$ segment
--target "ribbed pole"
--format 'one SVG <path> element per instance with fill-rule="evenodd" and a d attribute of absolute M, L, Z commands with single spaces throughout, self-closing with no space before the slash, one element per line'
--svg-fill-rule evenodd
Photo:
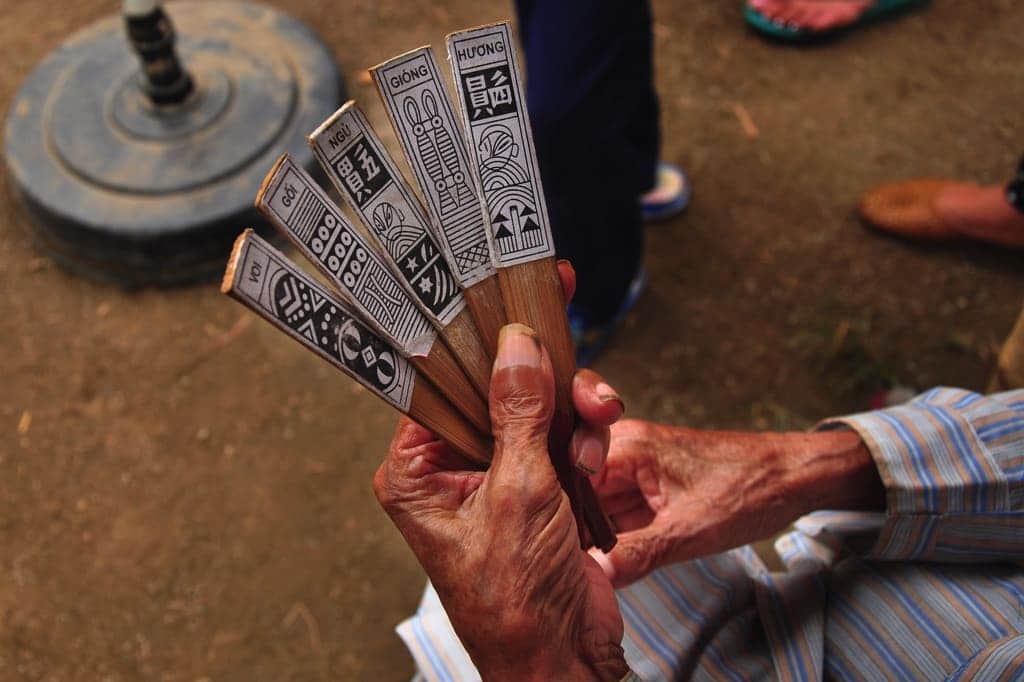
<path fill-rule="evenodd" d="M 175 36 L 172 23 L 156 0 L 124 0 L 123 10 L 128 38 L 133 48 L 140 58 L 145 78 L 142 83 L 143 90 L 154 104 L 164 106 L 182 103 L 193 90 L 193 81 L 179 60 L 174 48 Z"/>

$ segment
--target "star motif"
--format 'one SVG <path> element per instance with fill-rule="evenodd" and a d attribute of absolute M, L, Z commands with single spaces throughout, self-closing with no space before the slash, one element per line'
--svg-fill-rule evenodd
<path fill-rule="evenodd" d="M 425 278 L 419 282 L 419 286 L 420 290 L 424 293 L 428 293 L 433 289 L 433 284 L 429 278 Z"/>
<path fill-rule="evenodd" d="M 412 257 L 407 259 L 406 264 L 407 269 L 411 270 L 415 270 L 418 266 L 418 262 L 416 258 Z"/>

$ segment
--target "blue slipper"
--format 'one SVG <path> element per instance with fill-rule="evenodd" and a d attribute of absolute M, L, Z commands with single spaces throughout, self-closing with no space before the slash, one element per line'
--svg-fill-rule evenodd
<path fill-rule="evenodd" d="M 595 324 L 587 321 L 585 314 L 571 303 L 567 307 L 570 330 L 576 349 L 577 368 L 588 367 L 603 349 L 628 314 L 635 306 L 647 286 L 648 278 L 646 270 L 642 265 L 633 280 L 617 312 L 610 321 Z"/>
<path fill-rule="evenodd" d="M 806 42 L 830 38 L 849 30 L 892 17 L 900 13 L 926 5 L 930 0 L 874 0 L 873 4 L 867 9 L 853 23 L 823 31 L 816 31 L 780 23 L 766 16 L 746 2 L 744 12 L 746 22 L 766 36 L 786 42 Z"/>
<path fill-rule="evenodd" d="M 640 202 L 644 222 L 652 222 L 665 220 L 679 214 L 686 209 L 691 200 L 692 186 L 685 172 L 677 166 L 663 162 L 659 162 L 656 172 L 656 187 L 641 197 Z"/>

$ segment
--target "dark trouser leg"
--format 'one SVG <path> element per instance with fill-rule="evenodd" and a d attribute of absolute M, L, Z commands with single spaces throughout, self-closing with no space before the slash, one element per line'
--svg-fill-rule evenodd
<path fill-rule="evenodd" d="M 1015 176 L 1010 182 L 1006 189 L 1006 195 L 1009 202 L 1019 211 L 1024 213 L 1024 159 L 1022 159 Z"/>
<path fill-rule="evenodd" d="M 578 287 L 574 304 L 593 322 L 604 322 L 614 316 L 642 260 L 643 235 L 638 196 L 652 187 L 658 154 L 658 105 L 653 86 L 651 17 L 648 2 L 636 0 L 517 0 L 519 26 L 525 49 L 528 105 L 558 256 L 571 260 L 578 274 Z"/>

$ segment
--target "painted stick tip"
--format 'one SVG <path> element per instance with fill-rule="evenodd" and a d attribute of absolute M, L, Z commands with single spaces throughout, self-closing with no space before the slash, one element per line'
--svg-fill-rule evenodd
<path fill-rule="evenodd" d="M 235 240 L 228 260 L 223 278 L 220 287 L 220 293 L 229 294 L 233 286 L 235 277 L 235 273 L 241 253 L 242 247 L 249 237 L 254 231 L 250 228 L 246 228 Z"/>
<path fill-rule="evenodd" d="M 269 189 L 270 184 L 276 175 L 280 167 L 291 159 L 290 155 L 284 151 L 278 158 L 263 179 L 257 192 L 254 204 L 257 209 L 264 213 L 264 196 Z"/>

